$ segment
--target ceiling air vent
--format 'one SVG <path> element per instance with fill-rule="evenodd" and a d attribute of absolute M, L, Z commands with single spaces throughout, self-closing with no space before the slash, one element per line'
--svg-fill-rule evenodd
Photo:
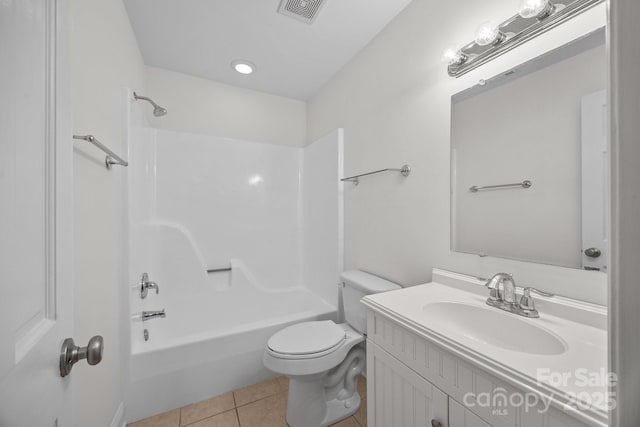
<path fill-rule="evenodd" d="M 291 17 L 298 20 L 309 24 L 313 23 L 325 1 L 326 0 L 281 0 L 278 10 L 280 14 Z"/>

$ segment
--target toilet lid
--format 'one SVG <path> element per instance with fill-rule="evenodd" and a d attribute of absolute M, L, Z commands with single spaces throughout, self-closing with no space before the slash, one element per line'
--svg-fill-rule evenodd
<path fill-rule="evenodd" d="M 323 352 L 335 347 L 345 339 L 346 335 L 345 330 L 338 326 L 332 321 L 310 321 L 290 326 L 278 332 L 271 337 L 268 342 L 268 347 L 273 351 L 278 353 L 294 355 L 303 355 Z"/>

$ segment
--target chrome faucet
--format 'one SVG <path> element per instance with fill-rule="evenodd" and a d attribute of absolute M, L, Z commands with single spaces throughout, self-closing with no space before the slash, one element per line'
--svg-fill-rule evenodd
<path fill-rule="evenodd" d="M 159 294 L 159 289 L 158 284 L 154 282 L 149 280 L 149 275 L 145 272 L 142 276 L 140 283 L 140 295 L 143 300 L 147 297 L 149 289 L 154 289 L 156 292 L 156 294 Z"/>
<path fill-rule="evenodd" d="M 517 297 L 517 287 L 513 275 L 505 273 L 498 273 L 486 282 L 485 286 L 490 289 L 490 295 L 486 302 L 489 305 L 512 313 L 531 318 L 539 318 L 539 313 L 535 307 L 531 293 L 535 293 L 542 296 L 551 297 L 554 295 L 531 287 L 525 288 L 519 301 L 516 301 Z"/>
<path fill-rule="evenodd" d="M 141 317 L 143 322 L 157 318 L 165 318 L 166 316 L 165 309 L 161 309 L 163 310 L 151 311 L 143 311 Z"/>
<path fill-rule="evenodd" d="M 515 292 L 516 286 L 515 281 L 512 275 L 507 273 L 498 273 L 492 277 L 485 285 L 491 289 L 490 298 L 495 301 L 507 303 L 511 304 L 515 303 Z"/>

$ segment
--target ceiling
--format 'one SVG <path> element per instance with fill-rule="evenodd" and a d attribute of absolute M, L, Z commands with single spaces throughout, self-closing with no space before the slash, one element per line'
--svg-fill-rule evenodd
<path fill-rule="evenodd" d="M 306 100 L 318 92 L 326 82 L 376 36 L 411 0 L 326 0 L 313 24 L 308 24 L 277 13 L 280 0 L 124 0 L 145 64 L 233 85 L 291 98 Z M 231 62 L 237 59 L 249 60 L 256 65 L 257 71 L 250 75 L 241 75 L 232 69 Z"/>

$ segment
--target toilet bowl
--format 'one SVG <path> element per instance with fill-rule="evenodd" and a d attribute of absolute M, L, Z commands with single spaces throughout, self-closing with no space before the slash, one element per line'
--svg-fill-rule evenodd
<path fill-rule="evenodd" d="M 366 310 L 360 301 L 365 295 L 399 289 L 398 285 L 362 271 L 346 271 L 341 276 L 345 318 L 348 322 L 338 324 L 332 321 L 318 321 L 306 322 L 290 326 L 276 333 L 269 339 L 263 358 L 265 367 L 289 378 L 289 392 L 287 404 L 287 422 L 292 427 L 321 427 L 330 425 L 350 416 L 359 409 L 361 402 L 357 389 L 357 378 L 365 370 L 366 358 L 364 346 L 359 345 L 365 341 L 366 327 Z"/>

